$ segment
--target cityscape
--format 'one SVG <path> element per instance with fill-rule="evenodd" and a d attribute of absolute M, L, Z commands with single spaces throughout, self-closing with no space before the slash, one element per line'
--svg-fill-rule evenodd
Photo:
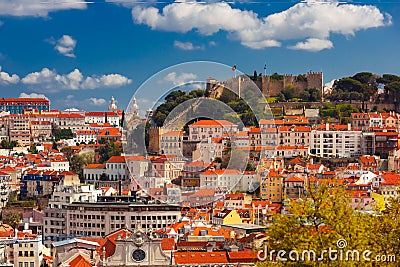
<path fill-rule="evenodd" d="M 80 1 L 39 1 L 18 0 L 0 2 L 0 126 L 0 266 L 32 267 L 171 266 L 183 267 L 318 266 L 400 266 L 400 77 L 397 64 L 400 54 L 391 44 L 398 42 L 399 4 L 393 3 L 318 1 L 297 1 L 284 3 L 241 1 Z"/>

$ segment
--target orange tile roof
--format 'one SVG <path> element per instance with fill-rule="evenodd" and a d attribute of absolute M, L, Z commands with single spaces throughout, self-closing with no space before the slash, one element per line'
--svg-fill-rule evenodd
<path fill-rule="evenodd" d="M 147 159 L 143 156 L 127 156 L 125 157 L 127 160 L 134 161 L 142 161 Z"/>
<path fill-rule="evenodd" d="M 234 124 L 226 120 L 200 120 L 198 121 L 193 123 L 188 126 L 192 127 L 213 126 L 234 126 L 237 124 Z"/>
<path fill-rule="evenodd" d="M 86 112 L 85 115 L 86 117 L 90 116 L 97 117 L 104 117 L 106 113 L 107 115 L 107 117 L 118 117 L 118 114 L 114 112 Z"/>
<path fill-rule="evenodd" d="M 284 182 L 303 182 L 304 184 L 304 180 L 299 177 L 295 176 L 293 176 L 284 180 L 286 181 Z"/>
<path fill-rule="evenodd" d="M 217 251 L 215 252 L 175 252 L 174 255 L 175 263 L 178 264 L 219 264 L 228 263 L 226 252 L 222 251 Z"/>
<path fill-rule="evenodd" d="M 164 238 L 163 240 L 162 238 L 161 245 L 161 249 L 164 250 L 169 250 L 167 251 L 173 250 L 175 246 L 175 242 L 174 238 Z"/>
<path fill-rule="evenodd" d="M 113 156 L 106 162 L 109 163 L 125 163 L 125 156 Z"/>
<path fill-rule="evenodd" d="M 201 189 L 199 190 L 198 190 L 194 193 L 189 196 L 191 197 L 203 197 L 214 196 L 215 194 L 215 189 Z"/>
<path fill-rule="evenodd" d="M 75 257 L 69 264 L 70 267 L 92 267 L 92 264 L 85 258 L 81 255 L 79 255 Z"/>
<path fill-rule="evenodd" d="M 285 131 L 302 132 L 311 132 L 311 127 L 305 126 L 293 126 L 295 127 L 289 126 L 280 126 L 278 129 L 278 131 Z"/>
<path fill-rule="evenodd" d="M 185 131 L 172 131 L 164 133 L 163 132 L 162 136 L 182 136 L 184 132 Z"/>
<path fill-rule="evenodd" d="M 240 171 L 235 169 L 226 169 L 222 170 L 218 169 L 216 170 L 208 170 L 204 172 L 200 173 L 203 175 L 236 175 L 240 174 Z"/>
<path fill-rule="evenodd" d="M 89 164 L 84 167 L 86 169 L 104 169 L 106 168 L 106 164 Z"/>
<path fill-rule="evenodd" d="M 253 250 L 247 249 L 245 250 L 234 252 L 228 252 L 228 256 L 230 263 L 236 263 L 242 262 L 240 263 L 247 262 L 253 262 L 257 261 L 257 252 Z"/>

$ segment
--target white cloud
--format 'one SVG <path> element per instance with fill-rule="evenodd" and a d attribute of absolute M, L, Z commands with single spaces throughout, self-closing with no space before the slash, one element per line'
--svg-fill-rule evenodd
<path fill-rule="evenodd" d="M 19 98 L 44 98 L 49 99 L 43 94 L 32 93 L 28 94 L 23 92 L 24 93 L 20 93 Z"/>
<path fill-rule="evenodd" d="M 89 98 L 88 100 L 90 101 L 92 105 L 99 106 L 104 105 L 106 102 L 106 100 L 102 98 Z"/>
<path fill-rule="evenodd" d="M 209 44 L 209 46 L 217 46 L 217 43 L 214 41 L 210 41 Z"/>
<path fill-rule="evenodd" d="M 132 11 L 132 16 L 135 23 L 148 25 L 151 29 L 186 33 L 195 30 L 202 35 L 211 35 L 220 31 L 226 31 L 230 39 L 239 41 L 244 45 L 256 49 L 274 46 L 280 46 L 281 41 L 305 39 L 303 46 L 310 46 L 315 45 L 314 39 L 325 40 L 325 49 L 330 47 L 327 42 L 332 33 L 350 36 L 361 30 L 391 25 L 391 16 L 380 11 L 377 7 L 370 5 L 342 4 L 337 1 L 307 1 L 298 3 L 286 10 L 260 18 L 255 12 L 233 8 L 227 3 L 174 2 L 165 6 L 162 10 L 154 7 L 133 6 Z"/>
<path fill-rule="evenodd" d="M 179 86 L 187 83 L 192 82 L 197 78 L 197 75 L 193 73 L 184 73 L 178 74 L 175 72 L 170 72 L 172 73 L 167 74 L 164 78 L 165 81 L 170 82 L 175 86 Z"/>
<path fill-rule="evenodd" d="M 63 89 L 69 90 L 90 89 L 103 88 L 118 87 L 130 84 L 132 80 L 126 77 L 119 74 L 110 74 L 98 76 L 94 75 L 85 77 L 84 76 L 79 69 L 75 69 L 71 72 L 67 74 L 58 74 L 55 70 L 51 70 L 47 68 L 43 68 L 40 72 L 34 72 L 30 73 L 21 79 L 22 83 L 36 87 L 44 88 L 54 92 Z"/>
<path fill-rule="evenodd" d="M 204 48 L 204 46 L 197 46 L 190 42 L 186 42 L 174 41 L 174 47 L 178 48 L 182 50 L 190 51 L 193 50 L 203 50 Z"/>
<path fill-rule="evenodd" d="M 242 42 L 243 45 L 253 49 L 261 49 L 269 47 L 280 47 L 281 45 L 281 43 L 275 40 L 263 40 L 261 41 L 246 41 Z"/>
<path fill-rule="evenodd" d="M 303 42 L 299 42 L 295 45 L 293 46 L 289 46 L 290 49 L 299 50 L 304 50 L 316 52 L 316 51 L 320 51 L 325 49 L 329 49 L 333 48 L 333 43 L 329 40 L 320 39 L 314 38 L 310 38 Z"/>
<path fill-rule="evenodd" d="M 325 83 L 325 86 L 329 88 L 332 88 L 334 83 L 336 80 L 337 79 L 334 79 L 329 82 Z"/>
<path fill-rule="evenodd" d="M 12 74 L 10 75 L 9 73 L 2 71 L 1 72 L 2 68 L 0 65 L 0 85 L 3 85 L 14 84 L 18 83 L 20 79 L 18 75 L 14 74 Z"/>
<path fill-rule="evenodd" d="M 46 1 L 40 0 L 0 0 L 0 15 L 23 16 L 47 17 L 49 12 L 72 9 L 84 9 L 88 6 L 85 0 L 62 0 L 64 1 L 50 0 Z"/>
<path fill-rule="evenodd" d="M 76 40 L 75 40 L 69 35 L 63 35 L 57 42 L 55 48 L 55 50 L 59 52 L 61 54 L 68 57 L 75 57 L 74 52 L 74 51 L 76 44 Z"/>

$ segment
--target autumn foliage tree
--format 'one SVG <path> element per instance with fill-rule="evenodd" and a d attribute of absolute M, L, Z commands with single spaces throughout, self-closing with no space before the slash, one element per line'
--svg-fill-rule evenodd
<path fill-rule="evenodd" d="M 396 255 L 399 251 L 399 238 L 400 204 L 399 200 L 393 200 L 391 205 L 386 208 L 386 213 L 377 212 L 373 214 L 359 212 L 350 207 L 349 203 L 350 199 L 345 188 L 338 186 L 329 186 L 324 184 L 317 187 L 309 186 L 307 190 L 307 195 L 304 199 L 288 200 L 288 215 L 278 214 L 273 217 L 273 224 L 267 229 L 268 238 L 268 252 L 284 250 L 287 261 L 277 260 L 276 255 L 271 258 L 267 252 L 265 261 L 258 263 L 259 266 L 398 266 L 396 262 L 386 262 L 380 265 L 367 259 L 373 259 L 377 255 Z M 345 253 L 357 250 L 360 254 L 357 261 L 356 255 L 344 256 L 343 260 L 331 260 L 326 253 L 322 258 L 322 251 L 330 249 Z M 294 253 L 293 256 L 295 260 L 290 260 L 288 254 L 293 250 L 299 252 L 300 256 L 297 260 Z M 301 252 L 311 250 L 317 254 L 315 259 L 313 255 L 302 257 Z M 363 256 L 364 251 L 371 251 L 370 255 L 365 258 Z M 346 242 L 344 247 L 339 246 L 339 242 Z"/>

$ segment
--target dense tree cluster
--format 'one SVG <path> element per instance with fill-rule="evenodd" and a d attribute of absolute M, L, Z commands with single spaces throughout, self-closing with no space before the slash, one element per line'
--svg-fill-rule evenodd
<path fill-rule="evenodd" d="M 57 126 L 53 125 L 52 130 L 53 137 L 54 137 L 56 142 L 57 141 L 64 139 L 72 139 L 74 137 L 73 133 L 71 129 L 61 129 Z"/>
<path fill-rule="evenodd" d="M 99 142 L 102 146 L 101 145 L 98 151 L 99 155 L 99 162 L 102 163 L 106 162 L 107 161 L 113 156 L 117 156 L 121 155 L 122 151 L 122 146 L 112 140 L 101 139 Z"/>
<path fill-rule="evenodd" d="M 207 96 L 207 94 L 205 90 L 198 89 L 196 90 L 191 91 L 188 93 L 180 90 L 174 91 L 168 94 L 165 98 L 165 102 L 158 106 L 154 113 L 153 117 L 152 118 L 154 122 L 157 126 L 162 126 L 169 113 L 176 107 L 180 104 L 188 100 L 199 97 Z"/>
<path fill-rule="evenodd" d="M 18 142 L 16 141 L 11 141 L 11 142 L 7 140 L 3 139 L 0 143 L 0 148 L 3 149 L 12 149 L 17 146 L 18 146 Z"/>
<path fill-rule="evenodd" d="M 392 74 L 384 74 L 381 76 L 368 72 L 360 72 L 351 77 L 345 77 L 335 81 L 332 89 L 332 94 L 328 98 L 333 101 L 361 101 L 378 100 L 377 94 L 378 88 L 383 87 L 384 89 L 384 94 L 383 98 L 385 103 L 393 103 L 400 102 L 400 77 Z"/>
<path fill-rule="evenodd" d="M 355 108 L 350 104 L 335 104 L 330 102 L 326 102 L 320 110 L 320 113 L 322 117 L 326 120 L 333 119 L 339 119 L 340 123 L 345 124 L 350 122 L 351 113 L 355 113 L 360 112 L 357 108 Z"/>

